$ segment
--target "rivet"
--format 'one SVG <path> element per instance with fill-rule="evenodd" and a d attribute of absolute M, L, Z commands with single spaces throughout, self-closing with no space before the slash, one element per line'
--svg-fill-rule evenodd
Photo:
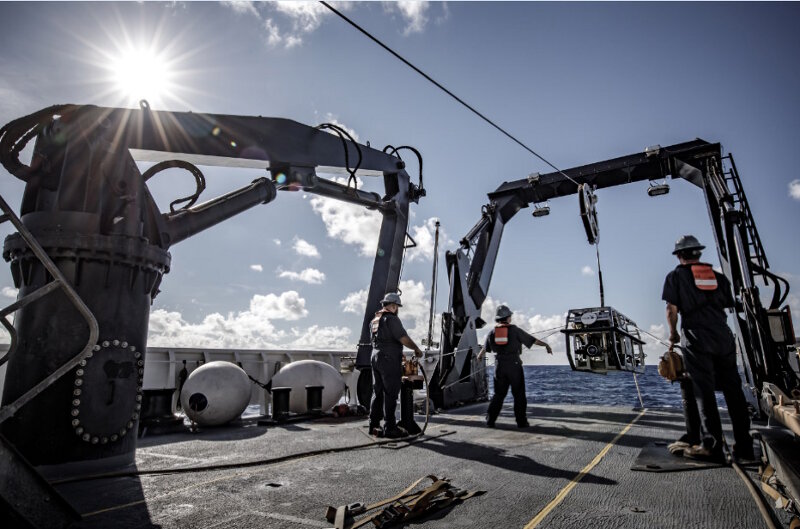
<path fill-rule="evenodd" d="M 75 429 L 75 433 L 78 435 L 80 435 L 84 432 L 84 428 L 82 427 L 78 427 Z"/>
<path fill-rule="evenodd" d="M 73 419 L 71 422 L 72 426 L 75 427 L 79 426 L 80 424 L 80 420 L 78 419 Z"/>
<path fill-rule="evenodd" d="M 122 348 L 126 348 L 128 347 L 128 343 L 126 341 L 122 341 L 124 342 L 120 342 L 122 343 L 120 344 Z"/>
<path fill-rule="evenodd" d="M 134 355 L 134 357 L 138 359 L 142 356 L 140 352 L 136 352 Z M 132 349 L 133 351 L 133 348 Z"/>
<path fill-rule="evenodd" d="M 77 386 L 81 386 L 83 382 L 83 380 L 79 378 L 76 378 L 74 384 Z"/>
<path fill-rule="evenodd" d="M 93 444 L 97 444 L 99 442 L 99 438 L 95 436 L 91 438 L 91 443 Z"/>
<path fill-rule="evenodd" d="M 85 358 L 88 359 L 92 357 L 93 356 L 93 352 L 90 351 L 90 352 L 86 354 Z M 99 350 L 99 346 L 95 346 L 96 349 Z"/>
<path fill-rule="evenodd" d="M 87 364 L 86 360 L 81 360 L 79 363 L 80 366 L 85 367 Z"/>
<path fill-rule="evenodd" d="M 144 362 L 142 360 L 138 360 L 137 363 L 137 365 L 141 367 L 141 365 L 142 367 Z"/>
<path fill-rule="evenodd" d="M 127 431 L 127 430 L 123 428 L 123 429 L 120 430 L 120 437 L 124 437 L 126 435 Z"/>
<path fill-rule="evenodd" d="M 116 339 L 112 341 L 112 344 L 115 346 L 119 346 L 120 343 L 118 339 L 117 341 Z"/>
<path fill-rule="evenodd" d="M 136 395 L 136 400 L 137 402 L 141 402 L 142 400 L 142 395 Z"/>
<path fill-rule="evenodd" d="M 126 425 L 127 428 L 129 429 L 133 427 L 133 422 L 131 421 L 129 421 Z"/>
<path fill-rule="evenodd" d="M 93 347 L 93 351 L 99 351 L 100 349 L 100 345 L 94 345 Z M 87 359 L 89 356 L 90 355 L 87 355 Z"/>
<path fill-rule="evenodd" d="M 130 351 L 134 352 L 136 351 L 136 347 L 133 345 L 132 345 L 129 347 Z"/>
<path fill-rule="evenodd" d="M 109 347 L 110 343 L 109 341 L 103 341 L 102 343 L 102 347 L 106 348 Z"/>
<path fill-rule="evenodd" d="M 141 406 L 140 404 L 136 404 L 134 408 L 137 411 L 141 410 Z"/>
<path fill-rule="evenodd" d="M 134 413 L 133 412 L 132 417 L 133 420 L 137 420 L 139 418 L 139 414 L 138 413 Z"/>
<path fill-rule="evenodd" d="M 80 376 L 79 377 L 84 375 L 84 370 L 82 369 L 78 369 L 76 372 L 76 376 Z"/>
<path fill-rule="evenodd" d="M 85 432 L 82 436 L 82 440 L 85 441 L 89 441 L 91 437 L 90 434 L 86 433 Z"/>
<path fill-rule="evenodd" d="M 82 392 L 83 391 L 79 388 L 77 388 L 73 390 L 73 395 L 76 396 L 80 396 Z"/>
<path fill-rule="evenodd" d="M 76 417 L 78 416 L 80 412 L 77 408 L 73 408 L 71 411 L 71 415 L 74 417 Z"/>
<path fill-rule="evenodd" d="M 118 439 L 118 435 L 116 434 L 112 434 L 110 438 L 111 441 L 114 442 Z"/>
<path fill-rule="evenodd" d="M 138 388 L 137 386 L 137 393 L 142 393 L 141 381 L 138 383 L 140 384 Z"/>
<path fill-rule="evenodd" d="M 140 368 L 139 370 L 138 368 L 138 373 L 139 375 L 143 375 L 143 371 L 144 372 L 142 368 Z"/>
<path fill-rule="evenodd" d="M 80 406 L 80 399 L 73 399 L 72 404 L 75 408 L 76 407 Z"/>
<path fill-rule="evenodd" d="M 102 437 L 100 440 L 101 444 L 107 444 L 108 442 L 108 438 L 106 437 Z"/>

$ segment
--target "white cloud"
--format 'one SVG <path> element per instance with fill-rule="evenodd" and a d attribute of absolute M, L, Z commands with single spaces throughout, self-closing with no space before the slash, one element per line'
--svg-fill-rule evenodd
<path fill-rule="evenodd" d="M 302 239 L 298 238 L 294 241 L 293 249 L 296 253 L 303 256 L 312 257 L 320 257 L 319 251 L 317 249 L 314 245 Z"/>
<path fill-rule="evenodd" d="M 417 345 L 421 346 L 421 339 L 427 337 L 430 306 L 430 292 L 422 282 L 410 280 L 402 280 L 399 285 L 401 292 L 402 306 L 399 313 L 402 322 L 410 337 L 417 342 Z M 363 314 L 366 308 L 368 292 L 366 288 L 349 294 L 340 302 L 343 312 L 349 312 L 359 314 Z M 439 325 L 435 324 L 434 340 L 438 340 Z"/>
<path fill-rule="evenodd" d="M 4 286 L 0 292 L 4 296 L 10 298 L 16 299 L 18 295 L 18 289 L 12 287 Z"/>
<path fill-rule="evenodd" d="M 422 225 L 411 227 L 411 234 L 417 246 L 408 249 L 406 257 L 410 263 L 416 260 L 432 260 L 435 240 L 435 225 L 438 219 L 433 217 L 426 220 Z M 440 225 L 439 232 L 440 251 L 445 247 L 450 246 L 451 241 L 449 241 L 444 230 Z"/>
<path fill-rule="evenodd" d="M 263 272 L 263 266 L 260 264 L 252 264 L 254 265 L 250 265 L 250 269 L 257 272 Z"/>
<path fill-rule="evenodd" d="M 342 300 L 339 303 L 342 308 L 343 312 L 347 312 L 359 314 L 363 314 L 367 303 L 368 291 L 364 289 L 349 294 Z"/>
<path fill-rule="evenodd" d="M 788 186 L 789 190 L 789 196 L 796 200 L 800 200 L 800 179 L 796 179 L 790 182 Z"/>
<path fill-rule="evenodd" d="M 336 116 L 329 112 L 326 113 L 324 118 L 325 122 L 335 125 L 341 128 L 347 132 L 352 137 L 355 142 L 360 142 L 360 138 L 357 132 L 353 129 L 345 125 L 338 120 Z M 336 135 L 334 131 L 327 129 L 322 129 L 326 132 Z"/>
<path fill-rule="evenodd" d="M 429 1 L 402 1 L 398 2 L 384 2 L 385 9 L 390 12 L 398 11 L 407 24 L 402 33 L 407 36 L 413 33 L 419 33 L 423 31 L 428 20 L 427 16 L 427 12 L 430 6 Z"/>
<path fill-rule="evenodd" d="M 358 246 L 360 255 L 369 257 L 375 254 L 380 230 L 381 216 L 377 211 L 369 210 L 364 207 L 324 197 L 314 197 L 309 201 L 314 212 L 320 215 L 329 237 L 340 240 L 347 244 Z M 391 248 L 387 248 L 383 251 L 389 252 Z"/>
<path fill-rule="evenodd" d="M 276 330 L 270 320 L 282 320 L 293 321 L 307 316 L 308 312 L 305 308 L 305 301 L 296 291 L 288 291 L 281 294 L 254 295 L 247 310 L 224 315 L 217 313 L 208 314 L 200 323 L 191 323 L 186 321 L 179 312 L 158 309 L 151 312 L 149 328 L 149 345 L 159 347 L 202 347 L 225 348 L 229 347 L 246 348 L 275 348 L 286 338 L 286 332 Z"/>
<path fill-rule="evenodd" d="M 278 246 L 281 246 L 282 243 L 280 239 L 276 238 L 274 240 L 273 238 L 273 243 Z"/>
<path fill-rule="evenodd" d="M 313 325 L 303 331 L 296 329 L 292 329 L 293 340 L 286 345 L 289 347 L 299 349 L 332 349 L 336 350 L 349 349 L 353 349 L 355 345 L 350 338 L 351 330 L 347 328 L 331 326 L 319 327 L 321 326 Z"/>
<path fill-rule="evenodd" d="M 591 266 L 585 265 L 587 266 L 582 267 L 581 272 L 582 275 L 587 276 L 594 276 L 595 272 Z"/>
<path fill-rule="evenodd" d="M 325 279 L 325 274 L 317 269 L 311 268 L 306 268 L 300 272 L 288 271 L 281 271 L 278 276 L 282 278 L 287 278 L 293 281 L 300 281 L 311 284 L 321 284 Z"/>
<path fill-rule="evenodd" d="M 264 25 L 267 35 L 268 45 L 277 46 L 283 45 L 286 49 L 302 45 L 304 36 L 316 31 L 321 25 L 324 19 L 334 14 L 320 3 L 308 1 L 280 1 L 269 4 L 281 20 L 280 25 L 276 18 L 266 18 Z M 351 2 L 336 2 L 336 8 L 340 11 L 347 11 L 351 6 Z"/>
<path fill-rule="evenodd" d="M 256 7 L 256 3 L 251 1 L 233 0 L 222 0 L 221 4 L 232 9 L 235 13 L 246 15 L 251 15 L 260 19 L 260 15 Z"/>

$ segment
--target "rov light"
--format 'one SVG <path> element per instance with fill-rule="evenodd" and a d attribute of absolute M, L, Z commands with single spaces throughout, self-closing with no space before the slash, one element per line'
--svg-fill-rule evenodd
<path fill-rule="evenodd" d="M 543 217 L 549 215 L 550 211 L 550 206 L 546 203 L 541 204 L 534 204 L 534 210 L 532 213 L 532 217 Z"/>
<path fill-rule="evenodd" d="M 649 196 L 653 197 L 668 194 L 670 190 L 670 186 L 666 182 L 658 183 L 654 182 L 650 182 L 647 192 Z"/>
<path fill-rule="evenodd" d="M 593 356 L 598 356 L 600 352 L 598 347 L 597 346 L 592 344 L 593 345 L 588 345 L 586 348 L 586 353 L 590 356 L 595 357 Z"/>

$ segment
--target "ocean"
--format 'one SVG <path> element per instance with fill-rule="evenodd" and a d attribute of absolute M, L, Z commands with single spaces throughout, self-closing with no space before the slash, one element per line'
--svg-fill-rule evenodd
<path fill-rule="evenodd" d="M 572 371 L 569 366 L 549 366 L 523 365 L 528 403 L 602 405 L 611 405 L 636 407 L 640 405 L 632 373 L 618 372 L 604 375 Z M 679 383 L 672 384 L 658 375 L 656 366 L 647 366 L 645 373 L 637 376 L 643 402 L 645 407 L 666 407 L 681 408 L 681 396 Z M 488 366 L 487 371 L 490 396 L 494 393 L 493 383 L 494 366 Z M 718 405 L 725 407 L 723 396 L 718 393 Z M 511 403 L 513 399 L 510 390 L 505 401 Z"/>

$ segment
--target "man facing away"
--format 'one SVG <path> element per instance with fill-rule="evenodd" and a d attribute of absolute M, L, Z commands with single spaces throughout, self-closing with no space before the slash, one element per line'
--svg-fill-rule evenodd
<path fill-rule="evenodd" d="M 684 235 L 677 241 L 673 253 L 681 263 L 665 278 L 662 298 L 667 304 L 666 312 L 670 333 L 670 348 L 682 339 L 676 327 L 680 313 L 685 367 L 691 379 L 697 402 L 702 413 L 702 421 L 706 436 L 701 443 L 684 450 L 684 456 L 717 461 L 724 461 L 722 425 L 715 395 L 715 387 L 723 392 L 732 424 L 735 441 L 733 456 L 740 459 L 753 459 L 753 443 L 749 431 L 750 424 L 749 415 L 736 362 L 734 337 L 728 325 L 725 310 L 734 306 L 730 283 L 725 276 L 713 270 L 711 265 L 700 262 L 703 247 L 694 236 Z"/>
<path fill-rule="evenodd" d="M 405 437 L 408 433 L 397 425 L 395 414 L 397 402 L 401 387 L 402 375 L 403 345 L 412 349 L 417 357 L 421 357 L 423 353 L 406 332 L 398 316 L 398 309 L 402 306 L 400 296 L 395 293 L 387 293 L 381 302 L 382 307 L 374 316 L 370 328 L 373 345 L 371 360 L 373 383 L 373 394 L 369 413 L 370 434 L 379 436 L 383 435 L 389 438 Z M 380 423 L 385 418 L 385 428 L 381 430 Z"/>
<path fill-rule="evenodd" d="M 490 428 L 494 426 L 510 386 L 514 401 L 514 412 L 518 427 L 524 428 L 529 426 L 526 415 L 527 403 L 525 388 L 524 375 L 521 358 L 522 344 L 529 348 L 535 344 L 545 347 L 548 353 L 552 356 L 552 349 L 548 344 L 530 335 L 518 327 L 510 323 L 512 312 L 506 305 L 500 305 L 497 309 L 494 328 L 487 337 L 485 343 L 478 354 L 479 361 L 486 352 L 495 352 L 496 356 L 494 380 L 494 394 L 488 407 L 486 424 Z"/>

